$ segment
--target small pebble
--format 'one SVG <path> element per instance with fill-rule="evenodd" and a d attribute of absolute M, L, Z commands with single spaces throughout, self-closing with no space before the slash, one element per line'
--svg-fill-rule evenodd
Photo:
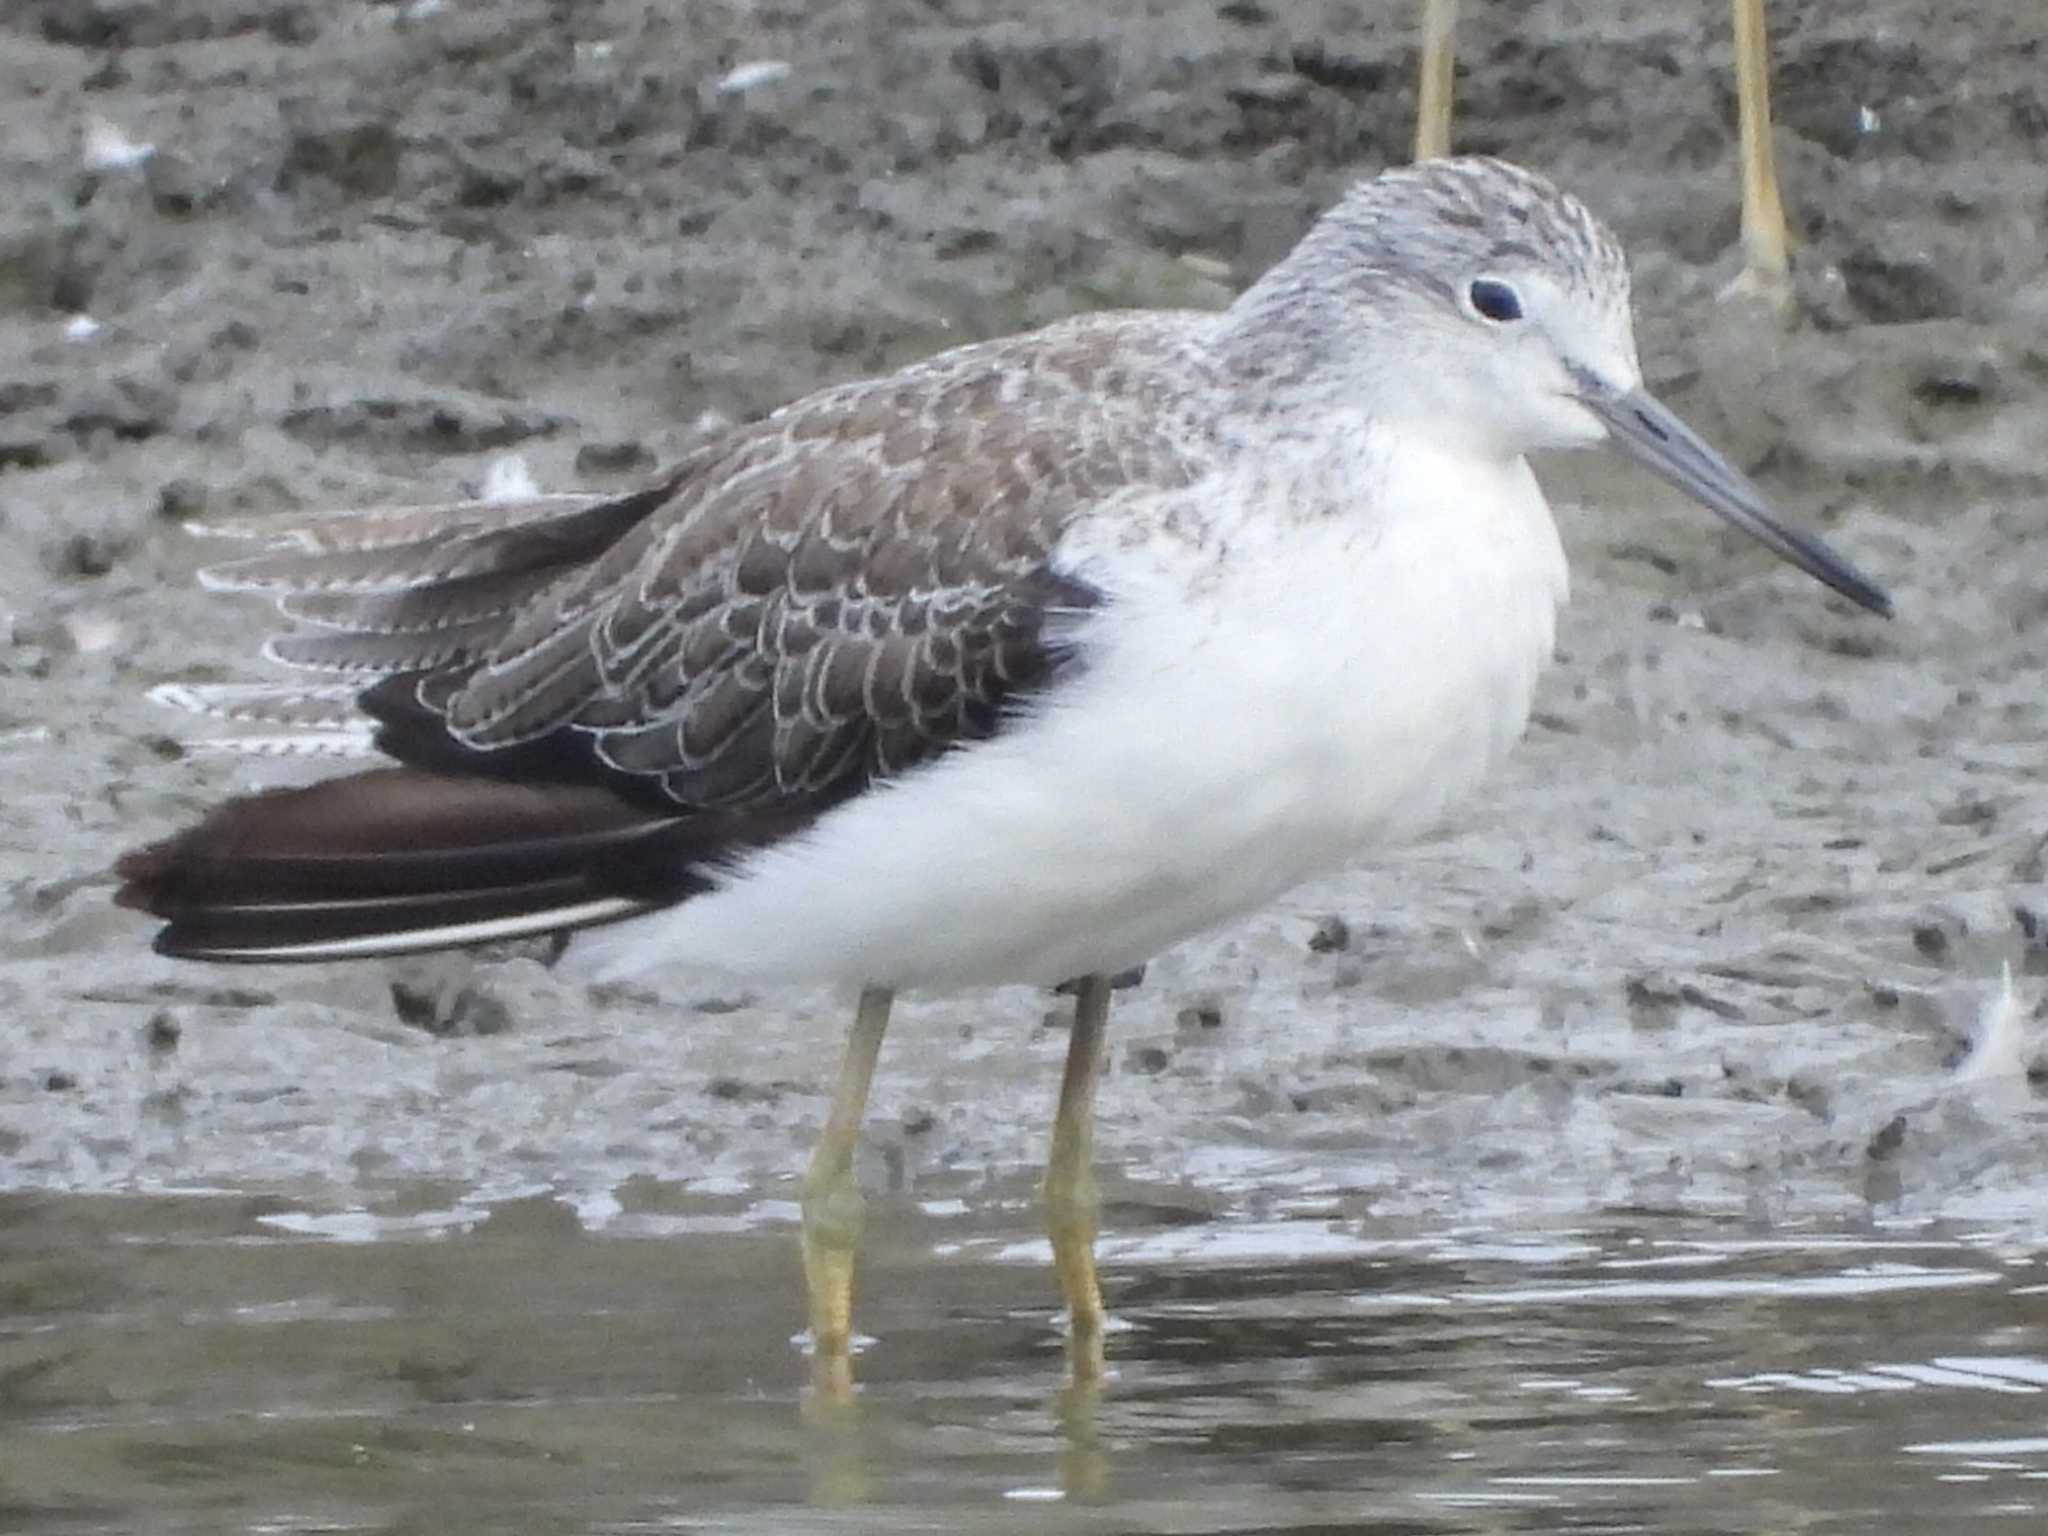
<path fill-rule="evenodd" d="M 1915 926 L 1911 937 L 1915 950 L 1922 956 L 1931 960 L 1940 960 L 1947 956 L 1949 949 L 1949 937 L 1941 926 L 1932 923 Z"/>
<path fill-rule="evenodd" d="M 720 1101 L 743 1104 L 774 1104 L 781 1099 L 787 1085 L 778 1082 L 754 1083 L 732 1076 L 720 1076 L 712 1079 L 706 1087 L 706 1095 Z"/>
<path fill-rule="evenodd" d="M 577 450 L 574 467 L 581 473 L 622 473 L 636 471 L 651 467 L 655 461 L 653 453 L 637 440 L 626 439 L 614 441 L 587 443 Z"/>
<path fill-rule="evenodd" d="M 1159 1045 L 1133 1045 L 1126 1053 L 1124 1064 L 1125 1071 L 1139 1075 L 1156 1075 L 1168 1068 L 1171 1059 L 1169 1053 Z"/>
<path fill-rule="evenodd" d="M 120 550 L 115 542 L 98 534 L 81 532 L 72 534 L 65 542 L 60 553 L 60 565 L 65 574 L 88 577 L 104 576 L 114 569 Z"/>
<path fill-rule="evenodd" d="M 1866 1156 L 1873 1161 L 1881 1161 L 1897 1151 L 1903 1143 L 1908 1127 L 1906 1116 L 1898 1113 L 1873 1135 L 1866 1149 Z"/>
<path fill-rule="evenodd" d="M 204 511 L 207 499 L 205 486 L 194 479 L 179 477 L 166 482 L 159 488 L 156 512 L 158 516 L 172 521 L 183 521 Z"/>
<path fill-rule="evenodd" d="M 512 1025 L 510 1011 L 500 999 L 472 985 L 454 989 L 400 978 L 390 983 L 390 993 L 395 1010 L 401 1022 L 439 1036 L 464 1035 L 492 1035 L 506 1032 Z"/>
<path fill-rule="evenodd" d="M 199 170 L 186 156 L 174 153 L 156 153 L 148 159 L 143 172 L 144 182 L 155 210 L 166 217 L 181 218 L 191 215 L 201 204 L 202 186 Z"/>

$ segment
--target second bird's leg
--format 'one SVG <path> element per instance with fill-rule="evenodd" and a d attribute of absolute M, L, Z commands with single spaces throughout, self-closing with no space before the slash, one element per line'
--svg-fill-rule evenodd
<path fill-rule="evenodd" d="M 1457 0 L 1423 0 L 1423 39 L 1421 55 L 1415 157 L 1418 161 L 1450 154 L 1455 55 Z"/>
<path fill-rule="evenodd" d="M 1768 44 L 1762 0 L 1733 0 L 1734 48 L 1737 72 L 1742 179 L 1742 241 L 1746 263 L 1728 292 L 1754 295 L 1780 307 L 1790 299 L 1789 236 L 1776 174 L 1768 92 Z"/>
<path fill-rule="evenodd" d="M 875 1066 L 893 1001 L 889 989 L 871 987 L 863 990 L 825 1123 L 806 1172 L 802 1201 L 802 1242 L 812 1344 L 822 1383 L 838 1391 L 850 1390 L 853 1280 L 865 1203 L 853 1173 L 853 1161 Z"/>
<path fill-rule="evenodd" d="M 1079 981 L 1073 1024 L 1057 1107 L 1043 1192 L 1055 1264 L 1070 1323 L 1069 1350 L 1071 1371 L 1077 1382 L 1098 1379 L 1104 1370 L 1103 1330 L 1105 1315 L 1094 1259 L 1099 1196 L 1091 1163 L 1095 1093 L 1103 1062 L 1111 987 L 1106 975 L 1090 975 Z"/>

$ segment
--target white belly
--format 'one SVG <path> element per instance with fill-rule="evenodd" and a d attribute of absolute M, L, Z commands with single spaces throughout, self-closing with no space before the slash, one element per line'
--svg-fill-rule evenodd
<path fill-rule="evenodd" d="M 660 965 L 707 967 L 753 980 L 927 988 L 1058 981 L 1127 967 L 1433 821 L 1521 735 L 1563 590 L 1563 556 L 1532 476 L 1518 463 L 1489 491 L 1459 478 L 1459 502 L 1434 501 L 1427 515 L 1325 520 L 1234 532 L 1225 551 L 1211 539 L 1133 558 L 1127 540 L 1077 538 L 1071 554 L 1113 597 L 1082 634 L 1084 659 L 1024 721 L 834 810 L 804 835 L 745 859 L 721 887 L 666 911 L 583 936 L 570 956 L 579 971 L 610 978 Z"/>

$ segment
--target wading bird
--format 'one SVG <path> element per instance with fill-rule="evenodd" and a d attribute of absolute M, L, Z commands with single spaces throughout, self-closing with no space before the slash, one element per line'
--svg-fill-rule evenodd
<path fill-rule="evenodd" d="M 1527 454 L 1607 441 L 1856 604 L 1883 614 L 1884 594 L 1818 541 L 1777 521 L 1757 488 L 1643 389 L 1622 249 L 1584 205 L 1528 171 L 1491 159 L 1446 159 L 1388 172 L 1353 189 L 1226 311 L 1094 314 L 821 392 L 709 440 L 637 491 L 233 524 L 270 547 L 211 573 L 214 585 L 273 595 L 292 624 L 270 656 L 349 683 L 231 695 L 237 713 L 298 721 L 337 708 L 368 715 L 393 766 L 231 801 L 191 829 L 121 860 L 122 902 L 159 916 L 164 954 L 216 961 L 320 960 L 394 954 L 575 929 L 567 962 L 598 978 L 665 966 L 859 990 L 853 1035 L 804 1189 L 804 1246 L 815 1349 L 844 1378 L 861 1201 L 850 1160 L 893 996 L 903 990 L 1080 980 L 1045 1189 L 1077 1377 L 1100 1371 L 1103 1309 L 1093 1262 L 1092 1116 L 1112 974 L 1437 821 L 1519 738 L 1566 590 L 1565 556 Z"/>

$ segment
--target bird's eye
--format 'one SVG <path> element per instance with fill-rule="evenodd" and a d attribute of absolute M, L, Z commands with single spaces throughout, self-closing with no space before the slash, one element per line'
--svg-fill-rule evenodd
<path fill-rule="evenodd" d="M 1507 284 L 1493 279 L 1481 279 L 1473 281 L 1468 291 L 1469 299 L 1476 313 L 1491 321 L 1504 323 L 1521 319 L 1523 315 L 1521 302 L 1515 290 Z"/>

